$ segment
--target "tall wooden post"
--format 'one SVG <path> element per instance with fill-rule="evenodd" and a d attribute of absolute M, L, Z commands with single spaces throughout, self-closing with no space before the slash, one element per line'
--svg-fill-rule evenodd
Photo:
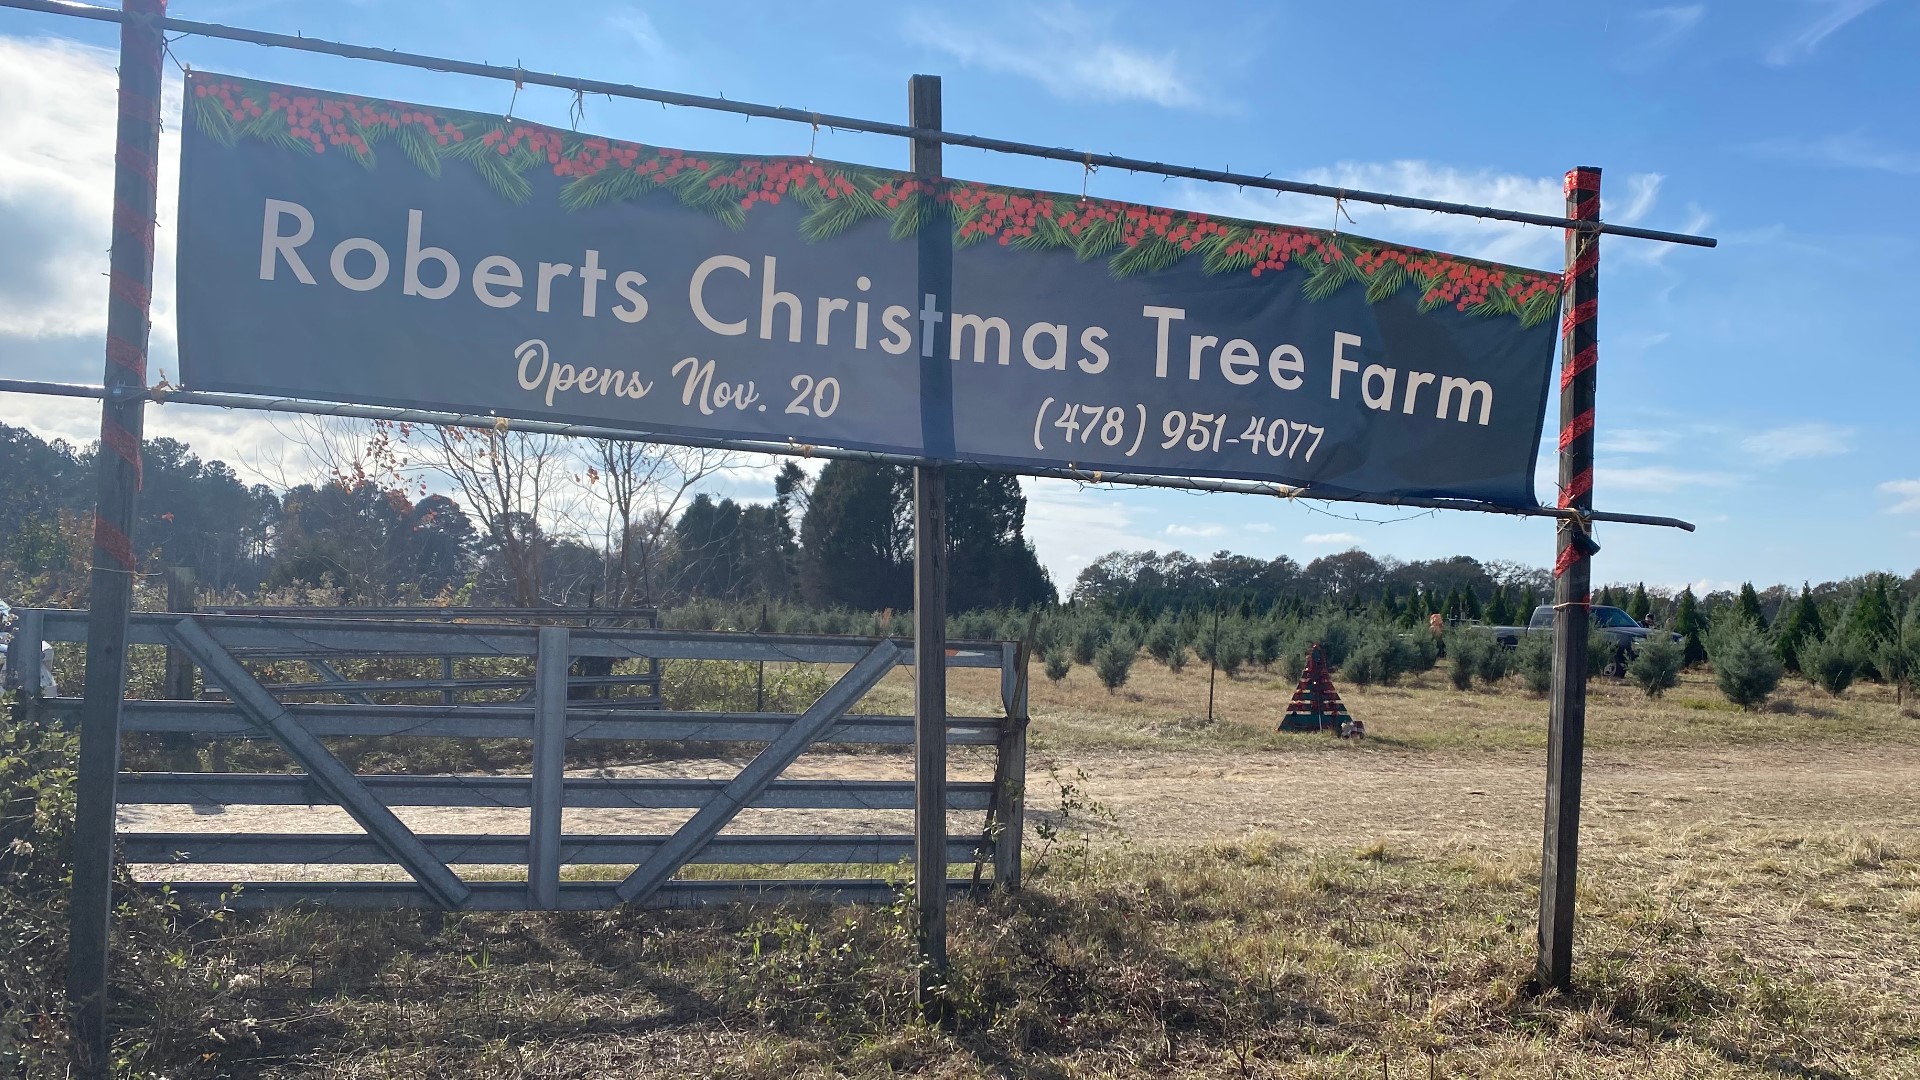
<path fill-rule="evenodd" d="M 164 42 L 157 19 L 165 15 L 166 0 L 123 0 L 109 297 L 100 449 L 97 455 L 97 495 L 77 784 L 72 886 L 69 911 L 70 941 L 68 991 L 73 1010 L 75 1075 L 105 1078 L 111 1068 L 106 1021 L 117 771 L 135 556 L 131 536 L 140 481 L 154 232 L 157 202 L 156 171 Z"/>
<path fill-rule="evenodd" d="M 1567 229 L 1567 287 L 1562 327 L 1561 418 L 1559 445 L 1559 505 L 1577 513 L 1561 521 L 1556 538 L 1554 652 L 1536 978 L 1541 989 L 1565 990 L 1571 986 L 1578 839 L 1584 745 L 1591 580 L 1589 523 L 1585 516 L 1592 508 L 1597 342 L 1598 233 Z M 1568 173 L 1565 182 L 1567 217 L 1580 220 L 1599 219 L 1601 169 L 1582 167 Z"/>
<path fill-rule="evenodd" d="M 936 1020 L 945 1017 L 947 969 L 947 855 L 946 606 L 947 564 L 946 478 L 943 466 L 916 466 L 914 479 L 915 743 L 914 875 L 919 976 L 918 1001 L 923 1014 Z M 927 201 L 932 212 L 923 214 L 919 231 L 917 291 L 923 304 L 942 314 L 950 310 L 952 237 L 942 206 L 932 202 L 942 171 L 942 146 L 939 142 L 915 139 L 912 149 L 912 171 L 922 184 L 916 196 Z M 944 457 L 952 451 L 951 377 L 947 357 L 948 324 L 944 319 L 929 323 L 921 349 L 921 403 L 926 457 Z M 914 75 L 910 82 L 910 122 L 919 129 L 938 129 L 942 126 L 941 85 L 938 76 Z"/>

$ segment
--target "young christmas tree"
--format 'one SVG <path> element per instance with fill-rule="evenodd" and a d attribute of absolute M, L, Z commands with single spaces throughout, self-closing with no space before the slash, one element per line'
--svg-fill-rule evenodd
<path fill-rule="evenodd" d="M 1707 654 L 1703 639 L 1707 628 L 1707 621 L 1700 609 L 1696 598 L 1690 586 L 1683 590 L 1678 603 L 1673 630 L 1682 636 L 1685 649 L 1685 663 L 1690 667 L 1705 661 Z"/>
<path fill-rule="evenodd" d="M 1486 620 L 1496 626 L 1515 624 L 1516 620 L 1509 596 L 1509 591 L 1504 585 L 1495 590 L 1492 601 L 1486 611 Z"/>
<path fill-rule="evenodd" d="M 1626 606 L 1627 614 L 1645 626 L 1651 614 L 1651 603 L 1644 586 L 1644 581 L 1637 584 L 1631 598 Z"/>
<path fill-rule="evenodd" d="M 1787 670 L 1800 674 L 1799 651 L 1803 642 L 1823 640 L 1826 634 L 1826 626 L 1819 607 L 1812 597 L 1805 582 L 1799 598 L 1784 610 L 1777 621 L 1776 650 Z"/>
<path fill-rule="evenodd" d="M 1747 582 L 1742 585 L 1736 605 L 1736 612 L 1739 617 L 1749 622 L 1758 629 L 1765 630 L 1767 626 L 1763 608 L 1756 592 L 1751 583 Z"/>
<path fill-rule="evenodd" d="M 1470 586 L 1464 590 L 1464 614 L 1469 621 L 1478 622 L 1483 620 L 1485 613 L 1476 591 Z"/>

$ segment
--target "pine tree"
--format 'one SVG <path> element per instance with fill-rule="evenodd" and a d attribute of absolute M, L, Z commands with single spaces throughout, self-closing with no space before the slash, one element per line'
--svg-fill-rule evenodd
<path fill-rule="evenodd" d="M 1464 590 L 1464 614 L 1469 621 L 1476 622 L 1482 621 L 1485 613 L 1476 591 L 1470 586 Z"/>
<path fill-rule="evenodd" d="M 1618 601 L 1611 586 L 1602 587 L 1596 601 L 1599 606 L 1618 607 Z"/>
<path fill-rule="evenodd" d="M 1514 624 L 1516 621 L 1509 597 L 1509 591 L 1504 585 L 1495 590 L 1491 604 L 1487 607 L 1486 618 L 1489 623 L 1497 626 Z"/>
<path fill-rule="evenodd" d="M 1521 610 L 1516 613 L 1516 623 L 1522 623 L 1529 621 L 1535 608 L 1539 605 L 1537 593 L 1533 586 L 1529 585 L 1525 591 Z"/>
<path fill-rule="evenodd" d="M 1643 581 L 1637 585 L 1631 598 L 1626 607 L 1628 614 L 1645 626 L 1651 614 L 1651 602 L 1645 590 Z"/>
<path fill-rule="evenodd" d="M 1785 609 L 1776 621 L 1776 648 L 1787 670 L 1797 673 L 1801 671 L 1798 655 L 1802 642 L 1825 639 L 1826 627 L 1819 606 L 1812 598 L 1807 584 L 1803 582 L 1803 589 L 1798 599 Z"/>
<path fill-rule="evenodd" d="M 1443 614 L 1450 623 L 1460 618 L 1463 612 L 1464 604 L 1459 587 L 1455 585 L 1449 592 L 1444 602 Z"/>
<path fill-rule="evenodd" d="M 1898 620 L 1888 588 L 1889 574 L 1872 574 L 1863 586 L 1859 595 L 1845 614 L 1842 625 L 1862 654 L 1862 671 L 1877 680 L 1885 677 L 1874 660 L 1882 644 L 1898 636 Z"/>
<path fill-rule="evenodd" d="M 1742 585 L 1736 605 L 1737 616 L 1751 623 L 1755 628 L 1763 630 L 1767 628 L 1764 612 L 1758 596 L 1751 583 L 1747 582 Z"/>
<path fill-rule="evenodd" d="M 1682 636 L 1685 649 L 1685 664 L 1693 666 L 1705 660 L 1707 656 L 1703 638 L 1707 628 L 1707 621 L 1699 609 L 1697 599 L 1689 586 L 1683 590 L 1679 600 L 1673 630 Z"/>

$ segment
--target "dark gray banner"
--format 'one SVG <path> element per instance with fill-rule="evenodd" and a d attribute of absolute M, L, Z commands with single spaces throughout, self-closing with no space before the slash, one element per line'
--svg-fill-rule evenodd
<path fill-rule="evenodd" d="M 200 389 L 591 423 L 645 431 L 828 445 L 996 465 L 1238 478 L 1307 485 L 1319 493 L 1456 497 L 1533 506 L 1532 476 L 1552 366 L 1560 277 L 1355 237 L 1099 200 L 950 181 L 924 187 L 901 173 L 806 159 L 749 159 L 654 148 L 486 116 L 272 85 L 194 71 L 188 78 L 178 263 L 182 380 Z M 951 291 L 919 277 L 916 234 L 923 227 L 952 230 Z"/>

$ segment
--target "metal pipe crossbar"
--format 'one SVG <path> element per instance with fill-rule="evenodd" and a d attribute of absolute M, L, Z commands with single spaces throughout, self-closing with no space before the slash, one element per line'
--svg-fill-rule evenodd
<path fill-rule="evenodd" d="M 1528 517 L 1566 518 L 1572 512 L 1548 506 L 1516 507 L 1458 499 L 1380 495 L 1318 493 L 1308 485 L 1021 466 L 1020 474 L 1086 483 L 1108 483 L 1180 490 L 1251 494 L 1283 498 L 1351 502 L 1419 509 L 1465 510 Z M 236 394 L 155 389 L 149 396 L 157 402 L 373 420 L 391 423 L 499 430 L 503 417 Z M 506 423 L 515 430 L 548 435 L 680 445 L 737 452 L 816 457 L 912 466 L 927 463 L 913 456 L 794 443 L 749 442 L 557 422 L 512 419 Z M 0 378 L 0 391 L 98 399 L 109 392 L 98 386 Z M 1594 510 L 1584 515 L 1585 520 L 1695 530 L 1693 523 L 1672 517 Z M 14 0 L 0 0 L 1 7 Z"/>
<path fill-rule="evenodd" d="M 167 17 L 153 20 L 166 31 L 512 82 L 553 87 L 583 94 L 604 95 L 894 137 L 1079 164 L 1088 169 L 1108 168 L 1310 196 L 1711 248 L 1718 245 L 1713 237 L 1435 200 L 1181 165 L 861 118 L 672 91 L 491 64 L 234 27 L 210 22 Z M 128 20 L 120 11 L 69 0 L 0 0 L 0 6 L 115 23 Z"/>

